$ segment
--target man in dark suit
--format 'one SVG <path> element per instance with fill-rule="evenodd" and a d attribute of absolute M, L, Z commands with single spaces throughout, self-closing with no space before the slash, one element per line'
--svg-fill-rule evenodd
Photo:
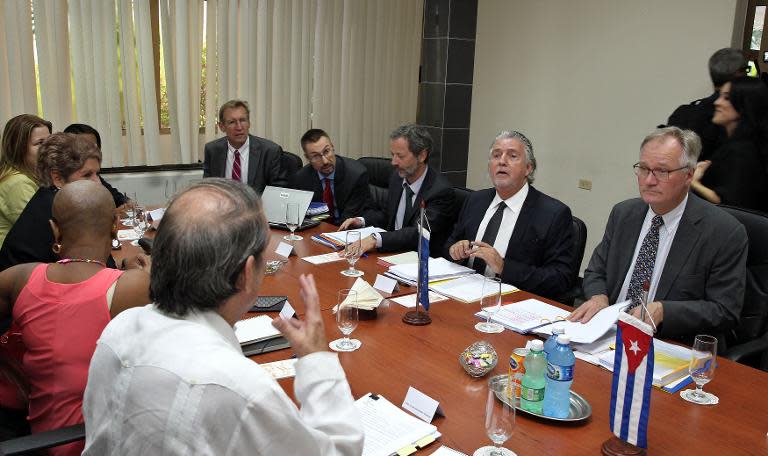
<path fill-rule="evenodd" d="M 222 105 L 219 111 L 219 129 L 224 132 L 227 136 L 210 142 L 205 145 L 204 154 L 203 177 L 224 177 L 243 182 L 254 188 L 258 193 L 262 193 L 267 185 L 283 187 L 287 186 L 287 176 L 281 166 L 282 149 L 280 145 L 268 140 L 254 136 L 249 134 L 250 121 L 249 117 L 250 113 L 248 105 L 245 101 L 237 100 L 231 100 Z"/>
<path fill-rule="evenodd" d="M 428 158 L 433 144 L 431 136 L 425 128 L 410 123 L 399 127 L 390 134 L 390 148 L 394 170 L 389 182 L 388 191 L 388 203 L 386 212 L 370 209 L 366 210 L 363 217 L 347 218 L 338 229 L 344 230 L 367 225 L 384 228 L 388 232 L 378 233 L 362 240 L 363 252 L 376 248 L 382 251 L 417 250 L 419 236 L 416 226 L 419 220 L 419 208 L 423 201 L 430 230 L 430 251 L 439 254 L 453 222 L 455 213 L 455 199 L 452 187 L 442 175 L 427 165 Z"/>
<path fill-rule="evenodd" d="M 536 163 L 531 142 L 522 133 L 505 131 L 497 135 L 491 147 L 488 168 L 494 188 L 474 192 L 467 199 L 446 245 L 445 257 L 452 260 L 464 262 L 482 274 L 500 276 L 503 282 L 512 284 L 524 290 L 553 299 L 571 287 L 570 265 L 574 251 L 571 211 L 567 206 L 530 186 L 534 179 Z"/>
<path fill-rule="evenodd" d="M 313 201 L 326 203 L 330 213 L 330 222 L 336 224 L 340 222 L 363 212 L 370 197 L 368 182 L 368 174 L 365 166 L 356 161 L 335 154 L 335 148 L 326 132 L 320 129 L 310 129 L 301 137 L 301 144 L 305 157 L 309 162 L 292 177 L 289 186 L 293 188 L 314 192 Z"/>
<path fill-rule="evenodd" d="M 741 50 L 730 48 L 724 48 L 715 52 L 710 58 L 708 63 L 710 76 L 714 87 L 714 93 L 707 97 L 693 101 L 689 104 L 679 106 L 669 117 L 667 124 L 671 126 L 692 130 L 698 134 L 702 143 L 702 150 L 699 157 L 699 161 L 709 160 L 714 152 L 721 144 L 726 134 L 722 127 L 712 123 L 715 108 L 714 103 L 719 96 L 720 88 L 726 83 L 737 77 L 745 75 L 748 67 L 747 62 Z"/>
<path fill-rule="evenodd" d="M 701 143 L 693 131 L 670 127 L 656 130 L 645 138 L 641 147 L 640 161 L 634 165 L 641 198 L 627 200 L 616 205 L 610 214 L 602 241 L 596 248 L 584 275 L 584 291 L 589 300 L 571 314 L 569 320 L 587 322 L 597 312 L 610 304 L 628 300 L 635 306 L 630 312 L 639 318 L 646 281 L 648 285 L 647 309 L 661 337 L 690 341 L 696 333 L 720 335 L 737 325 L 740 317 L 745 286 L 747 246 L 747 236 L 744 227 L 732 216 L 689 192 Z"/>

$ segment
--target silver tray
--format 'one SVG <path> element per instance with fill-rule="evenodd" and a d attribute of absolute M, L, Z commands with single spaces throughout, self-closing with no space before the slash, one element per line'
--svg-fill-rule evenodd
<path fill-rule="evenodd" d="M 503 402 L 514 406 L 517 410 L 527 414 L 548 420 L 564 422 L 577 422 L 585 420 L 591 416 L 592 410 L 591 405 L 582 396 L 571 390 L 570 397 L 569 415 L 565 418 L 558 418 L 532 412 L 522 409 L 519 405 L 519 399 L 514 401 L 514 404 L 509 404 L 509 398 L 505 395 L 499 392 L 496 393 L 496 398 Z M 489 382 L 494 379 L 503 377 L 508 383 L 508 374 L 503 374 L 492 377 Z"/>

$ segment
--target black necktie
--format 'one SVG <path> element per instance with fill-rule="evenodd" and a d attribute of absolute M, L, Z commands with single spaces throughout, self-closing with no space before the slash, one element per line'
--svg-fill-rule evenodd
<path fill-rule="evenodd" d="M 407 216 L 411 211 L 413 206 L 413 201 L 412 201 L 414 193 L 410 186 L 404 181 L 403 185 L 406 197 L 405 206 L 405 210 L 403 218 L 403 225 L 405 225 L 405 221 Z"/>
<path fill-rule="evenodd" d="M 482 238 L 482 242 L 493 246 L 495 242 L 502 220 L 504 211 L 507 207 L 506 203 L 503 201 L 498 205 L 497 209 L 489 221 Z M 476 256 L 473 263 L 473 267 L 479 274 L 484 274 L 486 267 L 486 262 Z"/>
<path fill-rule="evenodd" d="M 659 229 L 664 223 L 663 218 L 657 214 L 652 220 L 652 224 L 641 245 L 634 267 L 628 288 L 627 297 L 631 302 L 630 309 L 638 306 L 642 302 L 643 284 L 646 282 L 650 282 L 654 268 L 659 241 Z"/>

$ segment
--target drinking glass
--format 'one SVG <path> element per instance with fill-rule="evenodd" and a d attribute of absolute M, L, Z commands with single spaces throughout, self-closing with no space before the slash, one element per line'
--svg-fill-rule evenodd
<path fill-rule="evenodd" d="M 348 231 L 346 234 L 346 242 L 343 254 L 350 266 L 350 267 L 342 272 L 343 275 L 350 277 L 358 277 L 364 275 L 363 271 L 356 270 L 354 266 L 361 255 L 361 233 L 358 231 Z"/>
<path fill-rule="evenodd" d="M 500 279 L 495 277 L 485 277 L 483 283 L 480 304 L 481 311 L 485 311 L 487 316 L 486 321 L 477 323 L 474 328 L 483 333 L 498 333 L 503 331 L 504 327 L 497 323 L 491 321 L 493 315 L 498 312 L 501 306 L 501 287 L 502 283 Z"/>
<path fill-rule="evenodd" d="M 165 184 L 164 193 L 166 200 L 169 200 L 176 194 L 177 190 L 177 183 L 174 179 L 172 183 L 169 179 L 166 179 Z"/>
<path fill-rule="evenodd" d="M 349 338 L 349 336 L 356 328 L 359 322 L 357 303 L 357 292 L 350 289 L 343 289 L 338 292 L 338 305 L 336 315 L 337 326 L 342 334 L 344 339 L 336 341 L 336 347 L 341 351 L 351 351 L 357 348 L 360 342 Z"/>
<path fill-rule="evenodd" d="M 293 233 L 297 228 L 300 223 L 299 207 L 298 203 L 286 203 L 286 215 L 285 222 L 287 226 L 290 231 L 290 235 L 284 236 L 284 240 L 293 241 L 301 240 L 304 238 Z"/>
<path fill-rule="evenodd" d="M 149 227 L 149 222 L 147 216 L 147 212 L 144 207 L 139 205 L 135 205 L 133 211 L 133 228 L 136 233 L 142 238 Z"/>
<path fill-rule="evenodd" d="M 692 378 L 696 385 L 696 390 L 692 390 L 687 396 L 687 398 L 697 403 L 708 403 L 709 399 L 709 393 L 703 393 L 703 386 L 714 378 L 717 350 L 717 339 L 709 335 L 696 335 L 692 349 L 691 360 L 689 366 L 689 371 Z"/>
<path fill-rule="evenodd" d="M 501 446 L 511 437 L 515 424 L 514 390 L 508 386 L 508 378 L 505 376 L 497 376 L 491 378 L 488 383 L 488 393 L 486 405 L 485 422 L 485 427 L 487 435 L 495 446 L 486 446 L 479 449 L 474 452 L 474 456 L 505 456 L 516 455 L 511 451 Z M 506 401 L 499 401 L 496 394 L 506 396 Z"/>

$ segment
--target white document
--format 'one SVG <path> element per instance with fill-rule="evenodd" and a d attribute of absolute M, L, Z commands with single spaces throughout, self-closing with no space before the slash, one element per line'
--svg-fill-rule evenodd
<path fill-rule="evenodd" d="M 414 251 L 410 251 L 398 254 L 384 257 L 379 257 L 379 260 L 383 261 L 392 265 L 410 264 L 414 264 L 418 262 L 418 253 Z"/>
<path fill-rule="evenodd" d="M 466 303 L 478 301 L 482 298 L 483 285 L 485 277 L 483 275 L 475 273 L 470 275 L 450 280 L 438 282 L 430 285 L 430 290 L 459 301 Z M 520 290 L 516 287 L 508 284 L 501 284 L 502 295 Z M 493 294 L 495 290 L 486 290 L 485 296 Z"/>
<path fill-rule="evenodd" d="M 301 259 L 312 264 L 317 265 L 344 260 L 346 259 L 337 252 L 332 252 L 330 253 L 304 257 Z"/>
<path fill-rule="evenodd" d="M 528 299 L 526 300 L 501 306 L 500 310 L 491 317 L 492 321 L 496 322 L 511 330 L 524 334 L 529 332 L 534 328 L 550 322 L 562 320 L 570 314 L 570 312 L 535 299 Z M 483 319 L 487 318 L 485 310 L 474 314 Z"/>
<path fill-rule="evenodd" d="M 280 333 L 271 323 L 273 319 L 265 315 L 261 315 L 236 322 L 234 327 L 236 336 L 238 340 L 241 344 L 264 340 L 279 336 Z"/>
<path fill-rule="evenodd" d="M 390 298 L 390 300 L 398 304 L 407 308 L 416 308 L 416 293 L 407 295 L 401 296 L 394 298 Z M 428 294 L 428 297 L 430 304 L 437 302 L 448 300 L 446 297 L 430 291 Z"/>
<path fill-rule="evenodd" d="M 279 243 L 275 251 L 276 254 L 285 258 L 287 258 L 294 254 L 293 249 L 293 245 L 283 242 L 279 242 Z"/>
<path fill-rule="evenodd" d="M 361 416 L 365 435 L 363 452 L 363 456 L 388 456 L 407 446 L 411 445 L 425 437 L 432 435 L 436 436 L 440 435 L 435 426 L 424 422 L 408 414 L 381 396 L 375 396 L 369 393 L 354 402 Z"/>
<path fill-rule="evenodd" d="M 155 224 L 159 222 L 163 217 L 166 209 L 162 207 L 149 211 L 148 210 L 148 214 L 151 218 L 154 226 L 158 226 Z"/>
<path fill-rule="evenodd" d="M 392 293 L 397 286 L 397 281 L 388 277 L 382 275 L 378 273 L 373 287 L 378 290 L 385 293 Z"/>
<path fill-rule="evenodd" d="M 467 456 L 466 454 L 450 448 L 444 445 L 443 445 L 434 452 L 433 452 L 431 456 Z"/>
<path fill-rule="evenodd" d="M 125 229 L 121 230 L 118 230 L 117 237 L 119 241 L 132 241 L 140 239 L 142 237 L 133 229 Z"/>
<path fill-rule="evenodd" d="M 346 245 L 346 233 L 349 231 L 355 231 L 360 232 L 361 239 L 365 238 L 369 236 L 374 233 L 386 231 L 377 227 L 363 227 L 365 228 L 360 228 L 343 231 L 331 232 L 326 233 L 322 233 L 322 235 L 332 240 L 340 245 Z"/>
<path fill-rule="evenodd" d="M 571 337 L 572 343 L 590 344 L 599 339 L 615 326 L 618 316 L 622 309 L 629 305 L 629 301 L 628 301 L 606 307 L 593 316 L 588 323 L 575 322 L 565 321 L 559 322 L 536 329 L 535 333 L 548 337 L 552 334 L 552 329 L 555 324 L 564 328 L 566 333 Z"/>
<path fill-rule="evenodd" d="M 295 377 L 295 365 L 298 359 L 296 358 L 292 358 L 278 361 L 259 365 L 263 368 L 276 380 L 289 377 Z"/>
<path fill-rule="evenodd" d="M 430 258 L 428 261 L 429 277 L 428 281 L 445 280 L 463 276 L 473 274 L 474 270 L 458 264 L 449 261 L 443 258 Z M 402 278 L 415 282 L 418 278 L 418 263 L 414 264 L 403 264 L 390 267 L 388 272 Z"/>

